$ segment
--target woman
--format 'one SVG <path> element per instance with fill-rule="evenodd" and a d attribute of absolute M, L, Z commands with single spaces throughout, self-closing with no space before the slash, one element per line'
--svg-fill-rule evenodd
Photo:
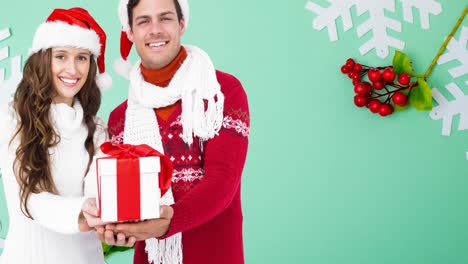
<path fill-rule="evenodd" d="M 78 8 L 54 10 L 45 22 L 36 31 L 29 57 L 24 66 L 23 77 L 16 90 L 13 102 L 0 109 L 0 162 L 9 216 L 9 228 L 2 257 L 2 264 L 23 264 L 104 263 L 102 248 L 94 232 L 83 232 L 89 230 L 83 217 L 82 207 L 86 200 L 84 195 L 85 177 L 90 169 L 90 165 L 101 143 L 106 140 L 106 132 L 104 124 L 96 115 L 100 105 L 101 97 L 99 88 L 110 84 L 110 78 L 103 81 L 101 73 L 95 81 L 97 67 L 100 73 L 104 72 L 105 33 L 85 9 Z"/>

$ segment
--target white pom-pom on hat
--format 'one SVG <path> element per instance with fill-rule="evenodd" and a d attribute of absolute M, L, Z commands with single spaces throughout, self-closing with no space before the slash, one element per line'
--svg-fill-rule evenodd
<path fill-rule="evenodd" d="M 107 73 L 101 73 L 103 74 L 98 74 L 95 79 L 97 85 L 101 90 L 105 90 L 110 88 L 112 85 L 112 80 L 111 76 Z"/>

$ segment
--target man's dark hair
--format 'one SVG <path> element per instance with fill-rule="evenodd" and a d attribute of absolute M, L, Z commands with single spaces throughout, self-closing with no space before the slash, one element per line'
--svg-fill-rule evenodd
<path fill-rule="evenodd" d="M 133 19 L 133 9 L 139 4 L 140 0 L 129 0 L 127 6 L 127 12 L 130 29 L 131 28 L 134 26 L 132 25 Z M 180 22 L 180 21 L 183 17 L 182 11 L 179 3 L 178 0 L 173 0 L 173 1 L 175 5 L 178 21 Z"/>

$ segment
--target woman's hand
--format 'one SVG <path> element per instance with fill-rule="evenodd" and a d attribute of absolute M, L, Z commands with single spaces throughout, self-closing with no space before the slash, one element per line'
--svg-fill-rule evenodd
<path fill-rule="evenodd" d="M 95 198 L 89 198 L 84 201 L 84 202 L 82 206 L 82 210 L 80 214 L 79 225 L 79 230 L 83 232 L 89 231 L 93 229 L 98 226 L 102 226 L 106 224 L 107 223 L 102 222 L 102 221 L 98 215 L 98 209 L 96 205 L 96 201 Z"/>

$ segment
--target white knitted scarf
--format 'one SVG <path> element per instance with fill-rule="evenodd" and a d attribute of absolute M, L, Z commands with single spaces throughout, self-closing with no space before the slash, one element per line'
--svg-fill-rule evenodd
<path fill-rule="evenodd" d="M 140 67 L 140 61 L 135 64 L 130 73 L 130 86 L 124 133 L 124 144 L 147 144 L 164 154 L 158 122 L 153 109 L 172 105 L 181 99 L 182 105 L 181 123 L 183 128 L 182 140 L 190 146 L 193 142 L 194 136 L 199 138 L 200 144 L 204 141 L 214 137 L 222 126 L 224 97 L 221 92 L 212 61 L 204 51 L 194 46 L 184 46 L 187 51 L 187 57 L 165 89 L 144 81 Z M 148 254 L 148 263 L 163 264 L 182 264 L 182 255 L 181 232 L 161 241 L 154 238 L 147 239 L 145 249 Z M 175 202 L 170 188 L 161 199 L 161 204 L 169 205 Z M 207 103 L 205 112 L 205 100 Z"/>

